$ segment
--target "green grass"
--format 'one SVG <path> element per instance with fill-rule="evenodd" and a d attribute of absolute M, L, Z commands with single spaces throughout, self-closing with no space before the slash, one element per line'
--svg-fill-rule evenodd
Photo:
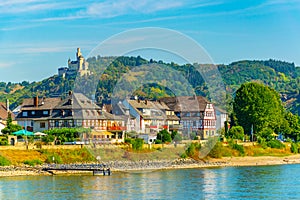
<path fill-rule="evenodd" d="M 7 166 L 11 165 L 10 159 L 9 161 L 7 158 L 6 158 L 0 155 L 0 166 Z"/>
<path fill-rule="evenodd" d="M 33 166 L 38 165 L 42 165 L 43 163 L 41 160 L 37 159 L 33 160 L 25 160 L 23 163 L 27 165 Z"/>

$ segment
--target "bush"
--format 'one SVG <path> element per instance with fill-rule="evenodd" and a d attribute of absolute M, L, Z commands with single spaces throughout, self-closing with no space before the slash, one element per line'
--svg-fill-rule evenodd
<path fill-rule="evenodd" d="M 43 163 L 41 160 L 37 159 L 35 160 L 26 160 L 23 162 L 24 164 L 32 166 L 44 164 Z"/>
<path fill-rule="evenodd" d="M 290 147 L 291 152 L 296 154 L 297 152 L 298 154 L 298 147 L 297 143 L 292 143 L 291 145 L 291 149 Z"/>
<path fill-rule="evenodd" d="M 171 134 L 165 129 L 161 130 L 161 131 L 157 133 L 157 139 L 159 139 L 164 143 L 168 143 L 172 141 Z"/>
<path fill-rule="evenodd" d="M 281 149 L 286 147 L 285 146 L 285 145 L 278 140 L 272 140 L 268 142 L 267 141 L 267 146 L 271 148 Z"/>
<path fill-rule="evenodd" d="M 144 140 L 140 138 L 135 138 L 137 139 L 131 140 L 132 148 L 134 150 L 142 150 L 144 142 Z"/>
<path fill-rule="evenodd" d="M 240 155 L 243 156 L 245 155 L 245 150 L 243 146 L 242 145 L 234 144 L 233 144 L 232 148 L 238 151 L 239 151 Z"/>
<path fill-rule="evenodd" d="M 162 141 L 160 139 L 156 139 L 155 142 L 155 144 L 162 144 Z"/>
<path fill-rule="evenodd" d="M 187 158 L 188 157 L 186 153 L 183 153 L 179 156 L 182 158 Z"/>
<path fill-rule="evenodd" d="M 9 166 L 11 163 L 8 159 L 0 155 L 0 166 Z"/>
<path fill-rule="evenodd" d="M 201 144 L 199 143 L 191 143 L 188 147 L 185 152 L 187 156 L 192 157 L 190 158 L 198 159 L 199 157 L 199 151 L 201 148 Z"/>
<path fill-rule="evenodd" d="M 212 157 L 213 158 L 221 158 L 223 153 L 223 149 L 224 149 L 222 144 L 221 142 L 217 142 L 209 153 L 208 156 Z"/>
<path fill-rule="evenodd" d="M 268 147 L 267 144 L 266 139 L 259 137 L 258 140 L 258 142 L 263 149 L 266 149 Z"/>
<path fill-rule="evenodd" d="M 228 133 L 229 137 L 234 138 L 232 139 L 236 139 L 243 140 L 244 138 L 244 130 L 242 126 L 233 126 L 229 131 Z"/>
<path fill-rule="evenodd" d="M 124 142 L 127 144 L 131 144 L 131 140 L 133 140 L 129 138 L 125 138 Z"/>

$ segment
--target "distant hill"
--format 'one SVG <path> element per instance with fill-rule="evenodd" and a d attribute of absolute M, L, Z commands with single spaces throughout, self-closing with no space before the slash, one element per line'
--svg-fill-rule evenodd
<path fill-rule="evenodd" d="M 183 65 L 179 65 L 175 63 L 164 63 L 161 61 L 147 60 L 140 57 L 101 57 L 99 56 L 86 59 L 89 63 L 89 69 L 95 74 L 81 77 L 70 76 L 62 77 L 55 75 L 41 81 L 29 83 L 25 81 L 18 83 L 8 83 L 0 82 L 0 101 L 4 102 L 8 98 L 11 103 L 11 109 L 21 103 L 22 99 L 32 97 L 36 95 L 48 97 L 55 96 L 65 96 L 69 90 L 74 89 L 74 82 L 87 92 L 91 95 L 96 92 L 96 100 L 100 103 L 108 103 L 110 99 L 115 86 L 123 75 L 129 72 L 137 73 L 130 77 L 133 80 L 124 80 L 134 86 L 138 84 L 133 76 L 145 76 L 140 72 L 136 72 L 142 64 L 156 63 L 163 64 L 180 73 L 189 83 L 195 91 L 197 95 L 209 96 L 209 91 L 202 77 L 193 65 L 187 64 Z M 228 96 L 228 102 L 242 83 L 253 81 L 258 81 L 270 86 L 280 93 L 283 101 L 288 109 L 299 115 L 300 113 L 300 68 L 291 63 L 273 60 L 261 61 L 255 61 L 245 60 L 232 63 L 228 65 L 217 65 L 224 82 Z M 163 86 L 165 81 L 159 81 L 156 83 L 150 83 L 137 88 L 132 95 L 137 95 L 145 98 L 156 99 L 167 96 L 173 96 L 175 92 Z M 171 86 L 175 85 L 178 90 L 175 94 L 179 94 L 186 88 L 179 76 L 175 76 Z M 160 80 L 164 79 L 164 71 L 155 71 L 150 75 L 156 77 Z M 99 82 L 94 89 L 95 82 Z"/>

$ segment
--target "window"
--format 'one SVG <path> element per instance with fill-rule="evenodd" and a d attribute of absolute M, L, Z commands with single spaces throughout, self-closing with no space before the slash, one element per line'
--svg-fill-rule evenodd
<path fill-rule="evenodd" d="M 55 123 L 55 127 L 59 127 L 59 123 L 56 119 Z"/>
<path fill-rule="evenodd" d="M 41 122 L 40 124 L 40 128 L 45 128 L 46 126 L 45 122 Z"/>
<path fill-rule="evenodd" d="M 34 115 L 35 115 L 35 111 L 31 111 L 31 114 Z"/>
<path fill-rule="evenodd" d="M 44 110 L 43 113 L 43 115 L 48 115 L 49 113 L 49 111 L 48 110 Z"/>
<path fill-rule="evenodd" d="M 27 111 L 23 111 L 22 115 L 24 116 L 22 117 L 27 117 L 28 115 Z"/>

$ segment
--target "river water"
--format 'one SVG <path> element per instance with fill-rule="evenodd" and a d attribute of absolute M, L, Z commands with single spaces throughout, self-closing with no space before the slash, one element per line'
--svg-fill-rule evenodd
<path fill-rule="evenodd" d="M 129 173 L 114 173 L 110 176 L 74 175 L 44 176 L 32 176 L 4 177 L 0 178 L 0 199 L 38 199 L 42 200 L 47 199 L 144 199 L 300 199 L 300 165 L 297 164 L 293 165 L 264 166 L 246 167 L 227 167 L 219 168 L 167 170 L 149 171 Z"/>

